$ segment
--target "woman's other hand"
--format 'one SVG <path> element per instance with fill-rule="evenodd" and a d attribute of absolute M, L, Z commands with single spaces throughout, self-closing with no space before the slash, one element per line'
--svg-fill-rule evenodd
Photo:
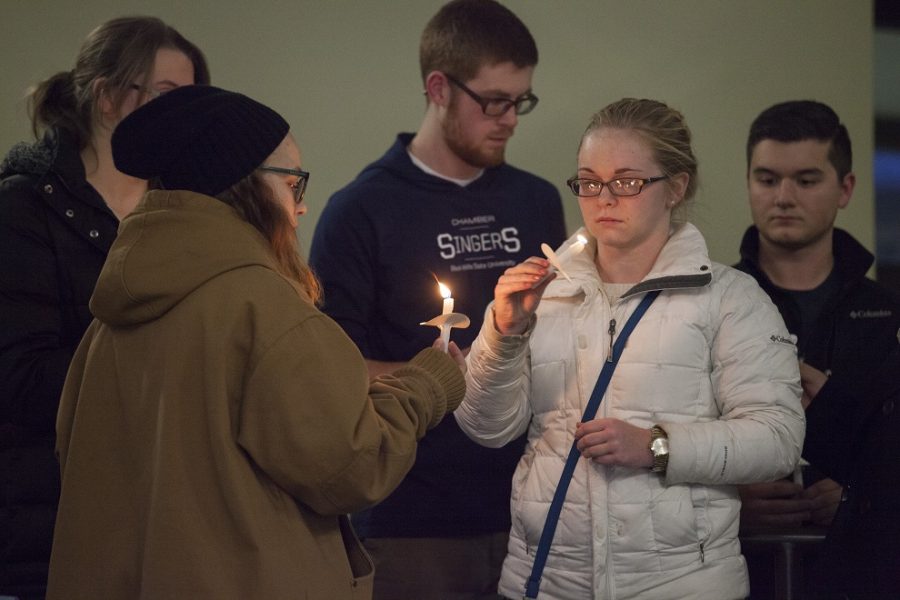
<path fill-rule="evenodd" d="M 619 419 L 601 418 L 576 425 L 575 437 L 578 449 L 584 457 L 600 464 L 623 466 L 634 468 L 648 468 L 653 466 L 653 457 L 649 447 L 651 430 L 633 426 Z"/>

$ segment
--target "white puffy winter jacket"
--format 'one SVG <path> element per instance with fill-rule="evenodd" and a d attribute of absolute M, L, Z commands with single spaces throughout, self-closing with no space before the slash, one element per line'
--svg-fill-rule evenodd
<path fill-rule="evenodd" d="M 648 276 L 611 306 L 603 292 L 593 260 L 595 240 L 580 254 L 569 254 L 564 265 L 573 282 L 558 278 L 548 286 L 529 332 L 520 336 L 501 336 L 494 327 L 491 306 L 468 358 L 467 398 L 454 414 L 464 432 L 483 445 L 499 447 L 528 430 L 529 443 L 514 475 L 511 501 L 512 531 L 499 591 L 510 598 L 522 597 L 544 521 L 582 413 L 610 350 L 610 319 L 622 326 L 647 290 L 662 290 L 629 338 L 597 416 L 617 418 L 645 429 L 659 423 L 669 435 L 670 457 L 664 477 L 644 469 L 603 466 L 581 458 L 575 470 L 543 576 L 539 600 L 650 598 L 660 600 L 745 598 L 749 593 L 747 574 L 738 539 L 740 501 L 734 484 L 774 480 L 791 472 L 799 457 L 805 432 L 796 349 L 777 310 L 751 277 L 709 260 L 703 236 L 689 223 L 672 233 Z"/>

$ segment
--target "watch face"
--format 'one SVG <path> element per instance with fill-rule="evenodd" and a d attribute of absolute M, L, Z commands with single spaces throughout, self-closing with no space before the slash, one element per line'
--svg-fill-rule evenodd
<path fill-rule="evenodd" d="M 667 455 L 669 452 L 668 439 L 664 437 L 660 437 L 655 439 L 651 443 L 650 448 L 654 456 L 663 455 Z"/>

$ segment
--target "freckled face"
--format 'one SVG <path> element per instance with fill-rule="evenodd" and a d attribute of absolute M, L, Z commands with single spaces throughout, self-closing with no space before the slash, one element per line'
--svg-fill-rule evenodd
<path fill-rule="evenodd" d="M 598 251 L 604 246 L 624 251 L 637 249 L 649 244 L 662 246 L 668 238 L 671 216 L 670 201 L 674 199 L 672 190 L 664 180 L 644 186 L 636 196 L 618 197 L 611 194 L 605 185 L 599 197 L 579 197 L 579 203 L 585 226 L 598 241 Z M 606 181 L 621 178 L 637 178 L 644 179 L 663 175 L 662 168 L 658 165 L 648 144 L 634 130 L 611 128 L 601 128 L 591 133 L 583 140 L 578 156 L 578 177 Z"/>

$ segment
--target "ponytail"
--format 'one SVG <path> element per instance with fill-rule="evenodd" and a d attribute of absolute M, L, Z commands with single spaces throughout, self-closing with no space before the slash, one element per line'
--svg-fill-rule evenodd
<path fill-rule="evenodd" d="M 184 53 L 191 61 L 194 68 L 194 84 L 209 84 L 209 70 L 202 52 L 173 28 L 156 17 L 136 16 L 115 18 L 100 25 L 86 37 L 76 58 L 75 66 L 71 71 L 61 72 L 40 83 L 31 90 L 28 102 L 33 132 L 37 138 L 47 129 L 58 128 L 68 131 L 74 138 L 80 151 L 90 145 L 94 126 L 99 116 L 99 98 L 104 94 L 111 100 L 115 109 L 120 108 L 132 84 L 144 82 L 152 72 L 157 52 L 162 48 L 170 48 Z"/>
<path fill-rule="evenodd" d="M 83 148 L 89 143 L 91 136 L 91 100 L 78 99 L 73 73 L 69 71 L 63 71 L 36 85 L 30 92 L 28 100 L 28 109 L 34 135 L 39 138 L 45 130 L 52 128 L 60 128 L 68 131 L 75 139 L 78 148 Z"/>

